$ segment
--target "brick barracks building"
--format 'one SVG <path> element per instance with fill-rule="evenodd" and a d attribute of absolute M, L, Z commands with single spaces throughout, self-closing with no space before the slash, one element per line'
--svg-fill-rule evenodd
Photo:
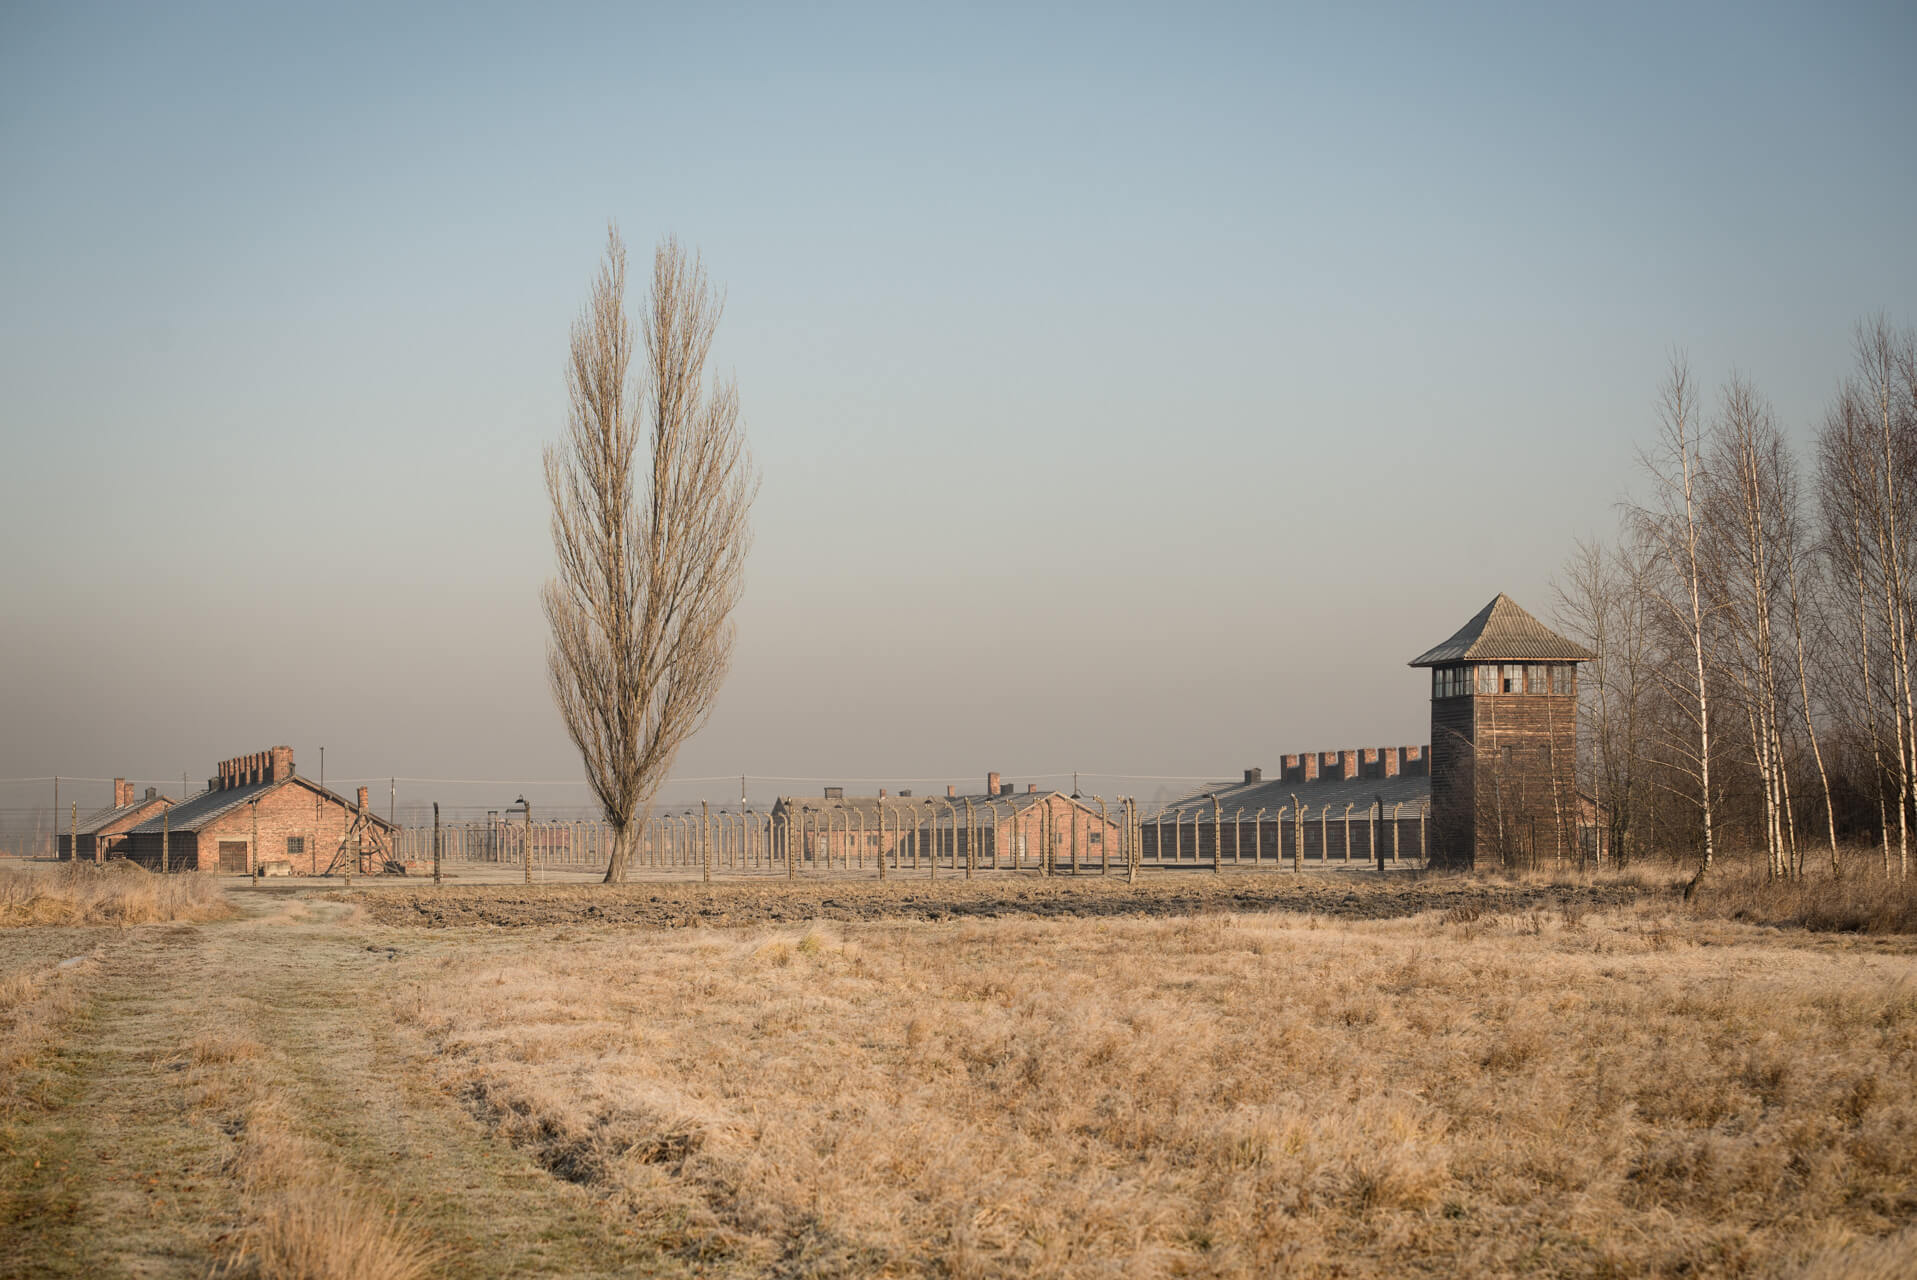
<path fill-rule="evenodd" d="M 1140 834 L 1143 859 L 1159 865 L 1253 862 L 1300 856 L 1327 865 L 1421 859 L 1431 866 L 1528 865 L 1577 853 L 1583 826 L 1594 825 L 1595 807 L 1576 791 L 1577 664 L 1597 656 L 1546 627 L 1502 592 L 1451 637 L 1407 664 L 1432 670 L 1431 739 L 1427 747 L 1373 748 L 1285 756 L 1280 780 L 1267 783 L 1259 769 L 1246 770 L 1241 784 L 1223 785 L 1172 802 L 1161 819 L 1145 820 Z"/>
<path fill-rule="evenodd" d="M 114 793 L 113 805 L 80 821 L 74 831 L 58 835 L 57 851 L 60 859 L 74 858 L 77 843 L 79 858 L 100 861 L 107 857 L 123 857 L 127 832 L 148 818 L 171 806 L 175 802 L 158 794 L 156 788 L 148 787 L 143 798 L 135 798 L 133 785 L 120 777 L 113 781 Z"/>
<path fill-rule="evenodd" d="M 775 839 L 786 840 L 800 865 L 875 866 L 880 855 L 910 870 L 937 857 L 939 865 L 961 870 L 965 867 L 1041 869 L 1044 850 L 1049 846 L 1054 869 L 1089 868 L 1118 864 L 1123 813 L 1115 803 L 1104 806 L 1030 784 L 1023 793 L 991 772 L 981 793 L 960 794 L 951 786 L 943 796 L 915 797 L 910 793 L 845 798 L 842 787 L 825 787 L 823 798 L 780 797 L 773 809 Z"/>
<path fill-rule="evenodd" d="M 274 872 L 299 875 L 374 874 L 386 869 L 392 856 L 394 825 L 369 811 L 366 788 L 359 788 L 356 804 L 297 774 L 291 747 L 282 746 L 220 762 L 206 790 L 135 826 L 128 832 L 125 856 L 151 869 L 216 871 L 243 874 Z"/>

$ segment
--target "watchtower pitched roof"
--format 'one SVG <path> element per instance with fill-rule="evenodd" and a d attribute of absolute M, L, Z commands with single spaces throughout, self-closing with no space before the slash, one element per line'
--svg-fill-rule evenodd
<path fill-rule="evenodd" d="M 1408 665 L 1414 667 L 1429 667 L 1463 662 L 1504 661 L 1579 662 L 1593 659 L 1598 655 L 1547 628 L 1503 593 L 1499 593 L 1492 601 L 1446 641 L 1415 658 Z"/>

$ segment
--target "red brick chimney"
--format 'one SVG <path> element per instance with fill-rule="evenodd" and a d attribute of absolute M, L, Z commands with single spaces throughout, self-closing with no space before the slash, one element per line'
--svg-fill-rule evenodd
<path fill-rule="evenodd" d="M 947 784 L 947 798 L 956 798 L 957 794 L 957 789 L 955 784 Z"/>
<path fill-rule="evenodd" d="M 369 791 L 366 786 L 360 786 L 357 791 L 357 805 L 360 811 L 365 811 L 368 805 Z"/>
<path fill-rule="evenodd" d="M 1000 793 L 1001 776 L 996 772 L 989 772 L 986 777 L 986 794 L 991 797 L 997 797 Z"/>
<path fill-rule="evenodd" d="M 1345 750 L 1340 752 L 1340 775 L 1345 781 L 1356 780 L 1361 777 L 1360 754 L 1357 750 Z"/>
<path fill-rule="evenodd" d="M 133 803 L 134 799 L 134 787 L 122 778 L 114 778 L 114 798 L 113 807 L 117 809 Z"/>
<path fill-rule="evenodd" d="M 1035 794 L 1038 789 L 1035 783 L 1028 783 L 1028 794 Z"/>
<path fill-rule="evenodd" d="M 1318 780 L 1319 774 L 1319 757 L 1314 753 L 1286 754 L 1282 759 L 1282 780 L 1288 782 L 1309 782 Z"/>
<path fill-rule="evenodd" d="M 1423 746 L 1406 746 L 1401 748 L 1402 758 L 1402 773 L 1406 776 L 1429 776 L 1429 761 L 1427 748 Z"/>
<path fill-rule="evenodd" d="M 280 782 L 290 779 L 295 774 L 293 751 L 290 746 L 276 746 L 270 750 L 270 768 L 269 781 Z"/>
<path fill-rule="evenodd" d="M 1399 776 L 1400 771 L 1400 748 L 1392 747 L 1381 748 L 1383 768 L 1382 776 L 1387 778 Z"/>

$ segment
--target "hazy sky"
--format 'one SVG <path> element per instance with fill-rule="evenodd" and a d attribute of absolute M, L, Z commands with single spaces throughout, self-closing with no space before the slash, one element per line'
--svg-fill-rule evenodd
<path fill-rule="evenodd" d="M 567 780 L 578 768 L 546 691 L 537 589 L 552 563 L 538 453 L 563 425 L 565 340 L 614 219 L 641 261 L 668 231 L 698 249 L 729 296 L 718 361 L 736 374 L 764 483 L 734 673 L 709 727 L 682 752 L 678 775 L 955 780 L 1049 774 L 1221 775 L 1298 750 L 1427 740 L 1426 679 L 1403 665 L 1503 589 L 1540 615 L 1573 537 L 1609 532 L 1669 349 L 1684 346 L 1708 384 L 1741 367 L 1804 429 L 1847 367 L 1850 326 L 1879 309 L 1908 326 L 1917 294 L 1917 20 L 1910 5 L 1124 8 L 590 7 L 99 6 L 11 4 L 0 12 L 0 777 L 209 775 L 217 758 L 285 741 L 333 777 Z M 506 788 L 409 783 L 401 798 L 489 802 Z"/>

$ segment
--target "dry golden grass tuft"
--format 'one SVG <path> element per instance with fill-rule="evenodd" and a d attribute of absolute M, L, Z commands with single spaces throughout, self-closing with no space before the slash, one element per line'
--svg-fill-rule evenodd
<path fill-rule="evenodd" d="M 174 1063 L 184 1072 L 177 1091 L 189 1109 L 232 1139 L 226 1170 L 239 1185 L 242 1224 L 227 1242 L 226 1257 L 215 1274 L 235 1280 L 412 1280 L 432 1274 L 442 1254 L 417 1227 L 408 1224 L 347 1176 L 331 1150 L 303 1135 L 280 1095 L 270 1089 L 280 1062 L 273 1051 L 248 1035 L 206 1025 L 186 1038 Z"/>
<path fill-rule="evenodd" d="M 1917 960 L 1903 952 L 1693 920 L 1666 906 L 1627 911 L 1468 912 L 1352 924 L 1285 915 L 827 924 L 792 930 L 612 932 L 544 950 L 537 936 L 408 962 L 393 1007 L 437 1044 L 449 1085 L 556 1174 L 599 1189 L 632 1226 L 718 1272 L 818 1275 L 1759 1275 L 1871 1265 L 1917 1218 Z"/>
<path fill-rule="evenodd" d="M 84 982 L 97 968 L 97 952 L 30 969 L 22 969 L 0 975 L 0 1123 L 11 1117 L 22 1105 L 38 1099 L 52 1082 L 40 1068 L 41 1059 L 65 1040 L 68 1021 L 84 1000 Z"/>
<path fill-rule="evenodd" d="M 1813 865 L 1801 879 L 1768 881 L 1761 865 L 1729 866 L 1705 880 L 1692 906 L 1699 914 L 1756 923 L 1796 926 L 1818 931 L 1875 934 L 1917 933 L 1917 877 L 1903 877 L 1894 868 L 1886 873 L 1875 850 L 1848 855 L 1836 876 L 1826 866 Z"/>
<path fill-rule="evenodd" d="M 245 1185 L 248 1221 L 222 1274 L 264 1280 L 417 1280 L 432 1273 L 439 1253 L 420 1231 L 400 1221 L 392 1210 L 382 1210 L 312 1148 L 272 1100 L 261 1100 L 246 1107 L 234 1157 L 235 1171 Z"/>
<path fill-rule="evenodd" d="M 220 919 L 233 913 L 221 894 L 217 877 L 195 873 L 157 875 L 120 859 L 101 866 L 85 863 L 65 863 L 56 868 L 0 869 L 0 926 L 68 926 L 90 924 L 129 924 Z"/>

